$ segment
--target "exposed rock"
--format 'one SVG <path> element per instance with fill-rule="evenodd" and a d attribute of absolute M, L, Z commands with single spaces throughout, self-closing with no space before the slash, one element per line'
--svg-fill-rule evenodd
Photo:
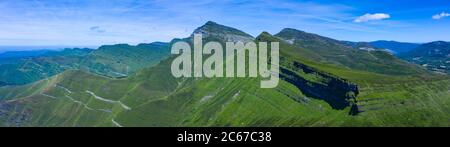
<path fill-rule="evenodd" d="M 347 107 L 351 107 L 349 115 L 355 115 L 359 112 L 356 103 L 356 97 L 359 93 L 358 87 L 356 84 L 352 83 L 347 80 L 319 71 L 313 68 L 298 62 L 294 61 L 289 68 L 283 67 L 280 68 L 281 73 L 280 76 L 281 79 L 290 83 L 296 86 L 300 90 L 307 96 L 323 100 L 329 104 L 333 109 L 341 110 Z M 303 72 L 306 74 L 312 74 L 325 79 L 320 83 L 308 80 L 301 76 L 295 72 Z"/>
<path fill-rule="evenodd" d="M 255 38 L 248 34 L 237 29 L 221 25 L 211 21 L 208 21 L 206 24 L 198 28 L 192 33 L 191 38 L 195 34 L 202 34 L 203 39 L 204 38 L 212 38 L 217 39 L 221 41 L 236 42 L 238 41 L 245 42 L 253 41 L 254 39 Z"/>

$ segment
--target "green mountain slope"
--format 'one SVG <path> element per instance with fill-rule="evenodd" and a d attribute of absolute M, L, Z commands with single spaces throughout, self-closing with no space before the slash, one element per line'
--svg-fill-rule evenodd
<path fill-rule="evenodd" d="M 155 42 L 148 44 L 140 44 L 136 46 L 126 45 L 128 44 L 107 45 L 103 46 L 96 50 L 86 49 L 67 49 L 60 51 L 14 52 L 6 52 L 0 60 L 0 79 L 1 85 L 21 85 L 26 84 L 49 77 L 69 69 L 78 69 L 91 72 L 97 74 L 112 77 L 124 77 L 134 73 L 140 69 L 153 66 L 169 55 L 169 43 Z"/>
<path fill-rule="evenodd" d="M 421 45 L 418 47 L 410 51 L 399 55 L 402 58 L 413 63 L 415 63 L 423 66 L 430 70 L 445 73 L 450 73 L 450 42 L 438 41 L 434 42 L 432 42 Z"/>
<path fill-rule="evenodd" d="M 66 49 L 62 51 L 45 51 L 45 53 L 37 54 L 39 55 L 34 54 L 33 56 L 23 56 L 25 55 L 18 56 L 8 55 L 10 56 L 1 59 L 0 66 L 0 81 L 7 84 L 4 85 L 18 85 L 30 83 L 39 80 L 52 76 L 61 72 L 68 69 L 75 69 L 79 67 L 79 62 L 88 54 L 93 50 L 90 49 Z"/>
<path fill-rule="evenodd" d="M 383 74 L 403 75 L 408 74 L 418 74 L 426 72 L 425 70 L 417 66 L 401 60 L 386 52 L 376 50 L 372 51 L 368 50 L 364 50 L 350 46 L 344 42 L 314 34 L 308 33 L 294 29 L 287 28 L 276 34 L 275 36 L 281 38 L 284 42 L 303 49 L 322 57 L 317 60 L 317 57 L 310 60 L 331 64 L 339 65 L 347 68 L 372 72 Z M 301 54 L 304 52 L 297 52 L 297 54 Z"/>
<path fill-rule="evenodd" d="M 77 70 L 69 70 L 45 80 L 22 86 L 12 86 L 0 87 L 0 124 L 4 126 L 449 126 L 450 100 L 450 78 L 444 75 L 426 74 L 391 75 L 347 68 L 334 64 L 325 64 L 304 56 L 311 54 L 327 61 L 326 57 L 309 50 L 284 42 L 280 42 L 281 80 L 277 88 L 269 89 L 260 89 L 260 78 L 174 78 L 170 73 L 170 67 L 173 57 L 163 60 L 155 66 L 141 70 L 136 73 L 125 78 L 116 79 L 93 74 Z M 256 41 L 271 41 L 281 39 L 266 33 L 256 37 Z"/>
<path fill-rule="evenodd" d="M 84 69 L 91 72 L 103 75 L 114 77 L 123 77 L 133 73 L 138 70 L 143 68 L 152 66 L 158 63 L 162 59 L 168 56 L 170 51 L 168 43 L 157 42 L 149 44 L 140 44 L 136 46 L 127 45 L 127 44 L 108 45 L 102 46 L 87 56 L 80 64 L 82 64 Z"/>

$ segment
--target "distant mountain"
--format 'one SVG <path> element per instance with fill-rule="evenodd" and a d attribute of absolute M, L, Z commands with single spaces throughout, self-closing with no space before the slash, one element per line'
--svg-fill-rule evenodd
<path fill-rule="evenodd" d="M 32 57 L 39 56 L 45 54 L 49 52 L 51 52 L 51 50 L 32 50 L 30 51 L 7 51 L 3 53 L 0 53 L 0 58 L 13 58 L 28 57 Z"/>
<path fill-rule="evenodd" d="M 400 57 L 414 63 L 419 64 L 431 70 L 436 71 L 450 73 L 450 42 L 440 41 L 434 41 L 436 42 L 425 43 L 410 51 L 399 55 Z"/>
<path fill-rule="evenodd" d="M 371 51 L 383 51 L 391 53 L 393 52 L 389 50 L 376 47 L 367 42 L 359 42 L 345 41 L 341 41 L 341 42 L 350 47 L 362 50 Z"/>
<path fill-rule="evenodd" d="M 170 52 L 169 43 L 157 42 L 147 44 L 140 44 L 136 46 L 132 46 L 127 44 L 107 45 L 102 46 L 88 55 L 83 60 L 80 64 L 83 65 L 83 69 L 95 73 L 112 77 L 122 77 L 127 76 L 132 73 L 143 68 L 152 66 L 156 64 L 161 60 L 169 56 Z"/>
<path fill-rule="evenodd" d="M 0 82 L 6 83 L 9 85 L 18 85 L 25 84 L 43 79 L 52 76 L 68 69 L 77 69 L 79 66 L 79 62 L 88 54 L 93 50 L 91 49 L 80 49 L 76 48 L 74 49 L 65 49 L 61 51 L 38 51 L 14 52 L 8 53 L 8 58 L 0 59 Z M 22 55 L 19 53 L 27 53 Z"/>
<path fill-rule="evenodd" d="M 3 86 L 5 86 L 9 84 L 1 81 L 0 82 L 0 87 Z"/>
<path fill-rule="evenodd" d="M 9 85 L 18 85 L 25 84 L 43 79 L 52 76 L 61 72 L 68 69 L 75 69 L 79 67 L 79 63 L 81 60 L 83 58 L 93 50 L 89 49 L 79 49 L 65 49 L 61 51 L 37 51 L 15 52 L 8 53 L 9 58 L 0 59 L 0 81 L 8 84 Z M 26 53 L 22 55 L 20 53 Z"/>
<path fill-rule="evenodd" d="M 345 42 L 314 34 L 290 28 L 287 28 L 274 35 L 288 43 L 308 51 L 306 52 L 309 54 L 316 54 L 306 56 L 305 58 L 316 57 L 315 61 L 320 61 L 324 63 L 330 63 L 343 66 L 348 68 L 373 72 L 384 74 L 392 74 L 396 75 L 418 73 L 426 72 L 417 66 L 403 61 L 397 58 L 389 53 L 375 48 L 366 43 L 359 43 Z M 302 54 L 304 52 L 298 52 L 298 54 Z"/>
<path fill-rule="evenodd" d="M 407 52 L 421 45 L 418 43 L 408 43 L 404 42 L 390 41 L 380 40 L 378 41 L 368 42 L 369 44 L 374 46 L 378 48 L 386 49 L 391 51 L 395 54 L 397 54 Z"/>
<path fill-rule="evenodd" d="M 47 52 L 47 53 L 40 55 L 43 56 L 47 57 L 58 56 L 82 56 L 90 53 L 94 51 L 94 49 L 86 48 L 64 48 L 66 49 L 55 51 L 55 50 Z"/>
<path fill-rule="evenodd" d="M 69 69 L 78 69 L 110 77 L 125 77 L 143 68 L 152 66 L 170 55 L 169 43 L 156 42 L 148 44 L 140 44 L 136 46 L 133 46 L 125 44 L 109 45 L 102 46 L 96 50 L 84 48 L 65 49 L 60 51 L 49 51 L 45 50 L 39 51 L 33 51 L 5 52 L 0 60 L 0 80 L 3 84 L 0 85 L 19 85 L 31 83 L 57 74 Z"/>

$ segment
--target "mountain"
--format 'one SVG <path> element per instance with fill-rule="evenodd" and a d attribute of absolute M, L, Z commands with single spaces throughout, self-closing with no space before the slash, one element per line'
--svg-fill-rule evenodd
<path fill-rule="evenodd" d="M 385 50 L 378 48 L 374 46 L 369 43 L 365 42 L 360 42 L 344 41 L 340 41 L 344 44 L 350 47 L 362 50 L 372 51 L 376 50 L 383 51 L 388 51 L 386 50 Z"/>
<path fill-rule="evenodd" d="M 327 64 L 333 64 L 356 70 L 360 70 L 384 74 L 402 75 L 403 74 L 418 74 L 426 72 L 425 70 L 415 65 L 402 61 L 389 53 L 384 51 L 372 49 L 366 44 L 361 43 L 355 44 L 350 44 L 347 42 L 340 41 L 326 37 L 290 28 L 287 28 L 274 35 L 291 45 L 308 50 L 308 54 L 316 54 L 314 55 L 302 56 L 306 58 L 313 57 L 309 60 L 315 60 Z M 304 53 L 299 51 L 296 55 Z"/>
<path fill-rule="evenodd" d="M 81 59 L 92 51 L 91 49 L 80 49 L 76 48 L 74 49 L 65 49 L 61 51 L 38 51 L 14 52 L 7 53 L 7 58 L 3 58 L 0 63 L 0 81 L 7 84 L 3 85 L 18 85 L 25 84 L 33 82 L 52 76 L 68 69 L 75 69 L 79 67 L 79 63 Z"/>
<path fill-rule="evenodd" d="M 49 52 L 51 52 L 51 50 L 33 50 L 31 51 L 7 51 L 0 54 L 0 59 L 9 58 L 13 58 L 28 57 L 32 57 L 39 56 L 45 54 Z"/>
<path fill-rule="evenodd" d="M 81 62 L 82 68 L 88 71 L 102 75 L 113 77 L 123 77 L 133 73 L 138 70 L 143 68 L 152 66 L 158 63 L 162 59 L 167 57 L 170 53 L 169 44 L 161 42 L 156 42 L 148 44 L 139 44 L 136 46 L 132 46 L 127 44 L 107 45 L 102 46 L 88 55 Z"/>
<path fill-rule="evenodd" d="M 378 41 L 368 42 L 369 44 L 378 48 L 386 49 L 391 51 L 395 54 L 398 54 L 407 52 L 421 45 L 422 44 L 416 43 L 408 43 L 404 42 L 390 41 L 380 40 Z"/>
<path fill-rule="evenodd" d="M 114 77 L 114 78 L 125 77 L 143 68 L 149 67 L 153 66 L 163 59 L 169 56 L 169 43 L 155 42 L 154 43 L 144 44 L 133 46 L 127 44 L 107 45 L 102 46 L 95 50 L 91 49 L 81 49 L 77 48 L 73 49 L 66 49 L 59 51 L 35 51 L 13 52 L 7 52 L 1 55 L 5 58 L 0 58 L 0 80 L 3 84 L 0 86 L 9 85 L 21 85 L 26 84 L 50 77 L 69 69 L 78 69 L 105 76 Z"/>
<path fill-rule="evenodd" d="M 254 126 L 418 126 L 449 126 L 450 98 L 450 80 L 448 76 L 429 73 L 393 74 L 383 74 L 369 71 L 346 68 L 341 64 L 325 64 L 322 60 L 335 60 L 327 55 L 315 50 L 317 42 L 322 42 L 321 38 L 311 40 L 313 49 L 291 43 L 280 37 L 264 32 L 255 38 L 255 42 L 266 41 L 280 41 L 280 84 L 275 88 L 262 90 L 259 86 L 261 78 L 175 78 L 170 73 L 173 56 L 163 59 L 154 66 L 144 68 L 124 78 L 112 78 L 80 70 L 67 70 L 49 78 L 25 85 L 0 87 L 0 126 L 126 126 Z M 329 51 L 340 52 L 344 49 L 353 51 L 357 50 L 332 40 L 326 43 Z M 212 34 L 222 34 L 221 30 L 208 32 Z M 218 38 L 204 38 L 204 40 L 213 40 Z"/>
<path fill-rule="evenodd" d="M 218 24 L 215 22 L 209 21 L 202 26 L 194 30 L 194 31 L 191 36 L 192 38 L 194 34 L 202 34 L 202 38 L 207 38 L 211 40 L 229 41 L 232 42 L 241 41 L 246 42 L 255 40 L 254 39 L 254 37 L 244 32 L 237 29 Z"/>
<path fill-rule="evenodd" d="M 446 73 L 450 73 L 450 42 L 440 41 L 436 41 L 434 42 L 426 43 L 421 45 L 414 49 L 408 52 L 400 54 L 399 56 L 404 59 L 409 61 L 423 66 L 433 71 L 443 72 Z"/>

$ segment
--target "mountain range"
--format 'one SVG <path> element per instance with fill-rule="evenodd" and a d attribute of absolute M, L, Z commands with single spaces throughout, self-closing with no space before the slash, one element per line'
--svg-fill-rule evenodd
<path fill-rule="evenodd" d="M 386 49 L 394 53 L 395 54 L 405 53 L 411 51 L 411 50 L 416 48 L 422 44 L 418 43 L 412 43 L 402 42 L 392 41 L 378 40 L 380 41 L 367 42 L 370 44 L 378 48 Z"/>
<path fill-rule="evenodd" d="M 356 43 L 341 41 L 291 28 L 284 29 L 274 35 L 264 32 L 255 37 L 237 29 L 212 22 L 208 22 L 193 32 L 203 34 L 204 41 L 212 40 L 221 42 L 230 41 L 280 42 L 280 84 L 274 89 L 259 89 L 259 78 L 175 78 L 170 73 L 170 64 L 175 57 L 169 54 L 171 44 L 179 40 L 186 40 L 192 45 L 192 35 L 182 39 L 175 39 L 169 43 L 156 43 L 131 46 L 123 44 L 110 46 L 103 46 L 96 50 L 90 50 L 77 60 L 78 66 L 60 71 L 24 85 L 8 85 L 0 87 L 0 126 L 176 126 L 450 126 L 450 79 L 449 75 L 432 72 L 418 65 L 404 61 L 379 47 L 368 43 Z M 25 58 L 29 60 L 36 60 L 47 56 L 40 55 Z M 51 60 L 56 60 L 56 56 L 49 56 Z M 433 51 L 432 56 L 441 56 Z M 416 50 L 422 50 L 419 45 Z"/>
<path fill-rule="evenodd" d="M 398 55 L 402 58 L 413 63 L 415 63 L 423 66 L 430 70 L 439 72 L 444 73 L 450 73 L 450 42 L 440 41 L 436 41 L 434 42 L 426 43 L 419 46 L 408 52 Z"/>
<path fill-rule="evenodd" d="M 429 70 L 440 73 L 450 73 L 450 57 L 449 46 L 450 42 L 440 41 L 436 41 L 422 44 L 418 43 L 409 43 L 403 42 L 389 41 L 379 40 L 381 41 L 367 42 L 358 42 L 342 41 L 346 44 L 364 50 L 376 50 L 388 52 L 403 60 L 416 64 L 420 65 Z"/>
<path fill-rule="evenodd" d="M 155 65 L 169 54 L 169 43 L 155 42 L 148 44 L 140 44 L 136 46 L 126 45 L 128 44 L 106 45 L 102 46 L 95 50 L 85 48 L 81 49 L 77 48 L 72 49 L 68 48 L 61 51 L 44 50 L 30 51 L 11 51 L 0 54 L 0 82 L 6 83 L 3 85 L 23 85 L 50 77 L 69 69 L 77 69 L 87 71 L 101 75 L 112 77 L 124 77 L 138 70 Z"/>

